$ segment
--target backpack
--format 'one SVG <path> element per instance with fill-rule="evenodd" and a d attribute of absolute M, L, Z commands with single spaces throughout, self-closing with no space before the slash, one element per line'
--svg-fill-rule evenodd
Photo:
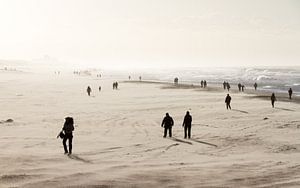
<path fill-rule="evenodd" d="M 64 139 L 65 135 L 62 130 L 57 137 L 57 138 L 60 137 L 62 139 Z"/>

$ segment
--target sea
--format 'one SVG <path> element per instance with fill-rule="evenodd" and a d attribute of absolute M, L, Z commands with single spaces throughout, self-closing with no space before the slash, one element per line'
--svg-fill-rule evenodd
<path fill-rule="evenodd" d="M 207 67 L 203 68 L 195 67 L 190 68 L 156 69 L 149 69 L 141 71 L 140 72 L 143 80 L 147 80 L 167 82 L 173 82 L 174 78 L 178 77 L 180 83 L 193 84 L 200 84 L 200 80 L 206 80 L 208 84 L 220 84 L 221 88 L 223 81 L 231 83 L 231 87 L 237 87 L 237 84 L 240 83 L 246 86 L 246 88 L 253 88 L 253 84 L 256 82 L 258 85 L 258 90 L 262 90 L 275 92 L 282 93 L 287 93 L 288 89 L 292 88 L 294 95 L 300 96 L 300 66 L 298 67 L 232 67 L 228 68 L 220 67 Z"/>

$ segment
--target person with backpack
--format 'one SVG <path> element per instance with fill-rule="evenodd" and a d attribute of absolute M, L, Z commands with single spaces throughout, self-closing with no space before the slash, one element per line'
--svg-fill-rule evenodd
<path fill-rule="evenodd" d="M 167 135 L 168 130 L 169 132 L 169 137 L 172 137 L 172 127 L 174 124 L 173 118 L 168 114 L 170 113 L 166 113 L 166 115 L 163 120 L 161 126 L 162 127 L 164 127 L 164 137 L 163 135 L 164 139 Z"/>
<path fill-rule="evenodd" d="M 72 154 L 72 143 L 73 137 L 74 125 L 74 121 L 72 117 L 67 117 L 66 116 L 65 121 L 62 131 L 64 132 L 63 141 L 64 150 L 65 154 L 70 154 L 68 155 Z M 66 144 L 67 140 L 68 140 L 69 145 L 68 145 L 69 147 L 69 151 Z"/>
<path fill-rule="evenodd" d="M 192 121 L 192 117 L 189 112 L 190 111 L 187 111 L 185 116 L 184 119 L 182 126 L 184 127 L 184 138 L 186 139 L 188 135 L 189 140 L 191 136 L 191 129 Z"/>

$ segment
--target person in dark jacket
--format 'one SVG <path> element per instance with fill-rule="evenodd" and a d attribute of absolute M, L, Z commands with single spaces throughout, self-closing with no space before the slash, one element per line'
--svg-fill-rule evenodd
<path fill-rule="evenodd" d="M 87 88 L 88 97 L 89 96 L 90 96 L 91 91 L 92 91 L 89 85 Z"/>
<path fill-rule="evenodd" d="M 254 85 L 253 85 L 255 90 L 257 90 L 257 86 L 258 86 L 256 82 L 255 81 Z"/>
<path fill-rule="evenodd" d="M 63 143 L 65 154 L 70 154 L 68 155 L 72 154 L 72 143 L 74 127 L 74 122 L 72 117 L 66 117 L 65 120 L 64 127 L 63 125 L 63 130 L 65 134 L 64 138 L 63 139 Z M 69 141 L 69 151 L 68 151 L 66 143 L 68 139 Z"/>
<path fill-rule="evenodd" d="M 272 93 L 271 98 L 271 103 L 273 108 L 274 108 L 274 104 L 277 99 L 276 98 L 274 93 Z"/>
<path fill-rule="evenodd" d="M 231 111 L 230 101 L 231 103 L 231 98 L 229 94 L 228 93 L 225 99 L 226 107 L 228 111 L 228 107 Z"/>
<path fill-rule="evenodd" d="M 293 92 L 291 87 L 288 91 L 289 97 L 289 99 L 292 99 L 291 96 L 292 98 L 292 94 Z"/>
<path fill-rule="evenodd" d="M 164 127 L 164 137 L 163 135 L 164 139 L 167 135 L 168 130 L 169 132 L 169 137 L 172 137 L 172 127 L 174 124 L 174 122 L 171 116 L 169 116 L 169 113 L 166 113 L 166 115 L 163 120 L 161 126 L 162 127 Z"/>
<path fill-rule="evenodd" d="M 192 117 L 189 112 L 190 111 L 187 111 L 185 116 L 184 119 L 182 126 L 184 127 L 184 138 L 186 139 L 188 135 L 189 140 L 191 136 L 191 129 L 192 121 Z"/>

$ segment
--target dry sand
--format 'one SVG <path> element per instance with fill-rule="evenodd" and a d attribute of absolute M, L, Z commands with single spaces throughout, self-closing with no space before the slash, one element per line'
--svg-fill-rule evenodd
<path fill-rule="evenodd" d="M 232 111 L 225 109 L 224 98 L 227 93 L 219 89 L 210 88 L 206 90 L 188 87 L 174 87 L 164 84 L 137 82 L 123 82 L 119 84 L 119 90 L 112 90 L 113 79 L 84 77 L 69 75 L 44 75 L 21 73 L 11 73 L 0 72 L 0 102 L 1 108 L 0 121 L 0 187 L 166 187 L 300 187 L 300 104 L 287 101 L 278 101 L 274 110 L 268 100 L 262 100 L 250 94 L 232 92 Z M 73 156 L 64 155 L 61 140 L 56 138 L 66 116 L 74 116 L 75 126 Z M 166 111 L 170 113 L 175 122 L 172 139 L 163 137 L 163 130 L 160 125 Z M 183 139 L 182 119 L 188 109 L 193 117 L 192 139 L 188 140 Z M 86 93 L 87 84 L 93 88 L 92 97 L 88 97 Z M 97 89 L 100 84 L 103 90 L 99 93 Z M 13 118 L 13 122 L 5 121 Z"/>

